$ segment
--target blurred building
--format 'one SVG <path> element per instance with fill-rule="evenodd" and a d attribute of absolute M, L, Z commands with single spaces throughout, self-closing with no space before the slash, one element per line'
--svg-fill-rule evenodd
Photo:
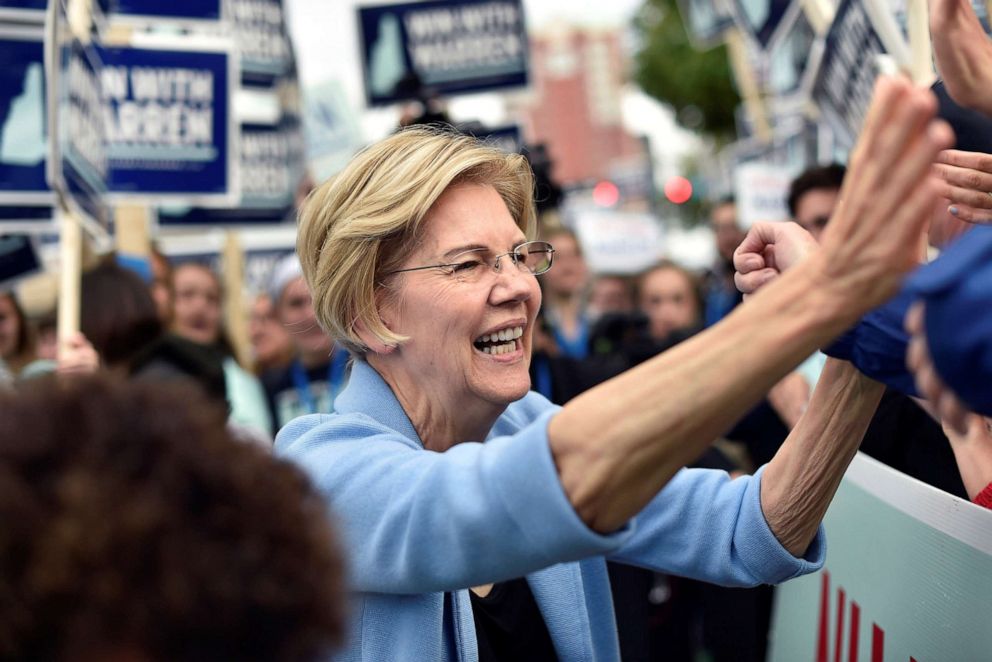
<path fill-rule="evenodd" d="M 530 64 L 531 92 L 518 99 L 515 115 L 521 119 L 528 144 L 545 143 L 554 163 L 553 176 L 559 183 L 568 186 L 592 183 L 598 180 L 630 178 L 631 173 L 643 173 L 649 160 L 645 146 L 640 138 L 630 135 L 623 127 L 621 109 L 622 89 L 626 79 L 627 66 L 620 29 L 601 29 L 555 26 L 555 28 L 532 35 L 530 43 Z"/>

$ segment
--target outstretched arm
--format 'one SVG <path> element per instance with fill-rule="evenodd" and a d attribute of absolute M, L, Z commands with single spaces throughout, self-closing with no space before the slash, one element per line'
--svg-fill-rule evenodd
<path fill-rule="evenodd" d="M 948 147 L 953 136 L 945 124 L 932 122 L 937 106 L 932 94 L 895 79 L 881 79 L 835 215 L 824 235 L 822 249 L 739 307 L 721 323 L 648 362 L 576 398 L 551 420 L 548 430 L 551 448 L 565 492 L 583 521 L 597 531 L 613 531 L 638 512 L 682 466 L 690 462 L 756 402 L 779 379 L 815 349 L 853 323 L 863 313 L 894 293 L 902 276 L 916 261 L 918 239 L 936 198 L 935 185 L 928 175 L 936 153 Z M 810 541 L 783 524 L 787 530 L 773 530 L 777 537 L 801 545 Z M 793 499 L 800 491 L 776 486 L 776 491 Z M 780 480 L 802 480 L 802 476 L 781 470 Z"/>

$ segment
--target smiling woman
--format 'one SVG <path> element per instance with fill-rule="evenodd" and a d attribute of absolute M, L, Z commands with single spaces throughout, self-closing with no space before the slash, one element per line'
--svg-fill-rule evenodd
<path fill-rule="evenodd" d="M 347 542 L 357 607 L 345 659 L 389 660 L 620 659 L 605 559 L 729 585 L 781 582 L 820 567 L 824 551 L 819 523 L 883 391 L 844 362 L 828 363 L 809 408 L 775 458 L 753 476 L 731 480 L 725 472 L 683 469 L 806 355 L 894 290 L 909 264 L 934 191 L 925 181 L 928 163 L 950 140 L 944 127 L 930 125 L 935 101 L 906 83 L 886 80 L 871 111 L 851 186 L 818 254 L 760 292 L 720 324 L 558 408 L 530 389 L 528 370 L 541 295 L 536 276 L 552 264 L 553 247 L 528 242 L 534 227 L 533 178 L 523 157 L 504 154 L 469 137 L 431 128 L 408 128 L 363 151 L 341 173 L 313 192 L 301 211 L 298 251 L 318 322 L 355 357 L 350 382 L 335 403 L 335 414 L 297 418 L 279 433 L 276 452 L 301 463 L 335 510 Z"/>

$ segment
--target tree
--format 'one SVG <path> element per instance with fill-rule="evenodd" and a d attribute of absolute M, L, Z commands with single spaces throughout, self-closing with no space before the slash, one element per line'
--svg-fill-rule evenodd
<path fill-rule="evenodd" d="M 675 0 L 645 0 L 633 23 L 640 38 L 640 47 L 635 56 L 635 80 L 645 93 L 675 108 L 678 122 L 686 128 L 706 134 L 723 144 L 732 139 L 735 133 L 734 111 L 741 100 L 734 86 L 726 46 L 722 44 L 706 51 L 696 50 L 690 42 Z"/>

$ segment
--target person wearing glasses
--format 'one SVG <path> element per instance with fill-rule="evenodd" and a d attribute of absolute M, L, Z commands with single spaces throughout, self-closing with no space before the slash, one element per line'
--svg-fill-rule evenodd
<path fill-rule="evenodd" d="M 532 240 L 535 220 L 532 173 L 524 160 L 449 131 L 420 127 L 403 130 L 364 150 L 339 174 L 313 191 L 301 210 L 297 248 L 318 321 L 354 357 L 351 377 L 332 414 L 298 417 L 279 433 L 275 451 L 305 468 L 334 511 L 349 555 L 354 597 L 350 638 L 343 660 L 617 660 L 620 656 L 605 559 L 728 585 L 775 583 L 818 569 L 824 560 L 824 538 L 818 524 L 883 390 L 843 361 L 829 363 L 808 411 L 774 459 L 753 476 L 732 479 L 723 471 L 683 469 L 799 361 L 893 291 L 910 265 L 914 242 L 934 195 L 926 174 L 935 154 L 952 140 L 946 126 L 931 122 L 936 105 L 929 93 L 888 78 L 880 86 L 843 203 L 823 238 L 823 250 L 765 288 L 718 325 L 557 408 L 532 390 L 527 368 L 541 295 L 537 278 L 554 264 L 554 246 Z"/>

